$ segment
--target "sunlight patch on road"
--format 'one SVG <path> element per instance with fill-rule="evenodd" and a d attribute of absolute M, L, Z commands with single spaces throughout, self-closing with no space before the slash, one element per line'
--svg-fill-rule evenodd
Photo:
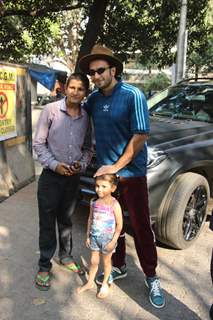
<path fill-rule="evenodd" d="M 14 303 L 11 298 L 6 296 L 2 296 L 1 298 L 0 296 L 0 306 L 1 314 L 2 318 L 0 319 L 15 319 L 13 311 Z"/>
<path fill-rule="evenodd" d="M 3 290 L 3 288 L 8 290 L 10 287 L 12 283 L 12 280 L 11 275 L 8 270 L 1 270 L 0 279 L 0 284 L 2 288 Z"/>
<path fill-rule="evenodd" d="M 7 227 L 0 226 L 0 237 L 4 237 L 5 238 L 9 236 L 9 231 Z"/>

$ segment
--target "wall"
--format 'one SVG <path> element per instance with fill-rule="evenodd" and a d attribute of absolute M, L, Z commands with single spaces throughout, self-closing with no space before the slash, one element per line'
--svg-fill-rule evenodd
<path fill-rule="evenodd" d="M 35 175 L 34 162 L 32 158 L 32 136 L 31 113 L 31 96 L 30 92 L 31 86 L 31 81 L 27 68 L 20 65 L 17 65 L 0 62 L 0 70 L 7 70 L 7 68 L 11 68 L 16 71 L 15 93 L 14 108 L 15 112 L 16 132 L 12 137 L 7 138 L 0 136 L 1 141 L 0 142 L 0 202 L 21 188 L 35 179 Z M 0 89 L 0 97 L 1 99 L 1 94 L 9 97 L 9 91 L 5 90 L 1 84 Z M 4 120 L 0 117 L 0 122 Z"/>

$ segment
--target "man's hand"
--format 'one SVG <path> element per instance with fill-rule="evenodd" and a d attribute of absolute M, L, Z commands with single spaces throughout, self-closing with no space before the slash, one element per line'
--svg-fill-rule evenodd
<path fill-rule="evenodd" d="M 74 175 L 75 174 L 76 174 L 80 172 L 81 168 L 81 163 L 80 165 L 79 161 L 75 161 L 70 168 L 70 169 Z"/>
<path fill-rule="evenodd" d="M 148 138 L 148 134 L 134 134 L 127 145 L 124 151 L 124 152 L 118 160 L 112 165 L 104 165 L 98 169 L 94 175 L 94 177 L 99 176 L 105 174 L 115 174 L 128 165 L 138 154 L 143 148 L 145 143 Z"/>
<path fill-rule="evenodd" d="M 81 169 L 81 166 L 79 162 L 77 161 L 73 163 L 72 166 L 70 166 L 64 163 L 59 163 L 56 168 L 56 172 L 61 175 L 69 176 L 79 173 Z"/>
<path fill-rule="evenodd" d="M 106 174 L 116 174 L 117 172 L 117 171 L 114 165 L 106 165 L 102 166 L 95 172 L 94 177 L 95 177 Z"/>
<path fill-rule="evenodd" d="M 59 163 L 57 166 L 55 171 L 59 174 L 62 175 L 69 176 L 73 175 L 73 173 L 71 169 L 70 170 L 70 166 L 64 163 Z"/>

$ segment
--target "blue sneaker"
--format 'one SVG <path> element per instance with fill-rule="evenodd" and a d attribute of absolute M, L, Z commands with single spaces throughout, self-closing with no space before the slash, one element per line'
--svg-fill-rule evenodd
<path fill-rule="evenodd" d="M 165 298 L 163 292 L 161 288 L 159 279 L 155 276 L 156 277 L 148 277 L 145 279 L 145 283 L 149 290 L 149 298 L 150 302 L 154 307 L 159 308 L 163 308 L 165 305 Z"/>
<path fill-rule="evenodd" d="M 112 266 L 112 270 L 108 280 L 108 284 L 112 284 L 113 282 L 113 281 L 124 278 L 127 276 L 127 272 L 126 267 L 125 265 L 120 268 L 119 268 Z M 96 281 L 97 284 L 101 285 L 103 281 L 104 276 L 103 272 L 102 274 L 98 275 L 95 281 Z"/>

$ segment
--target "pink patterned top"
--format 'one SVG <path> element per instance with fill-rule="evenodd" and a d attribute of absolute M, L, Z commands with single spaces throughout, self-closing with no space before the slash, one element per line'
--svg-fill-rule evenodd
<path fill-rule="evenodd" d="M 108 234 L 109 235 L 113 235 L 115 231 L 116 222 L 115 219 L 114 210 L 114 206 L 117 201 L 114 197 L 111 205 L 106 205 L 98 203 L 97 202 L 96 200 L 92 201 L 92 205 L 93 217 L 92 221 L 90 234 L 94 236 L 100 236 Z"/>

